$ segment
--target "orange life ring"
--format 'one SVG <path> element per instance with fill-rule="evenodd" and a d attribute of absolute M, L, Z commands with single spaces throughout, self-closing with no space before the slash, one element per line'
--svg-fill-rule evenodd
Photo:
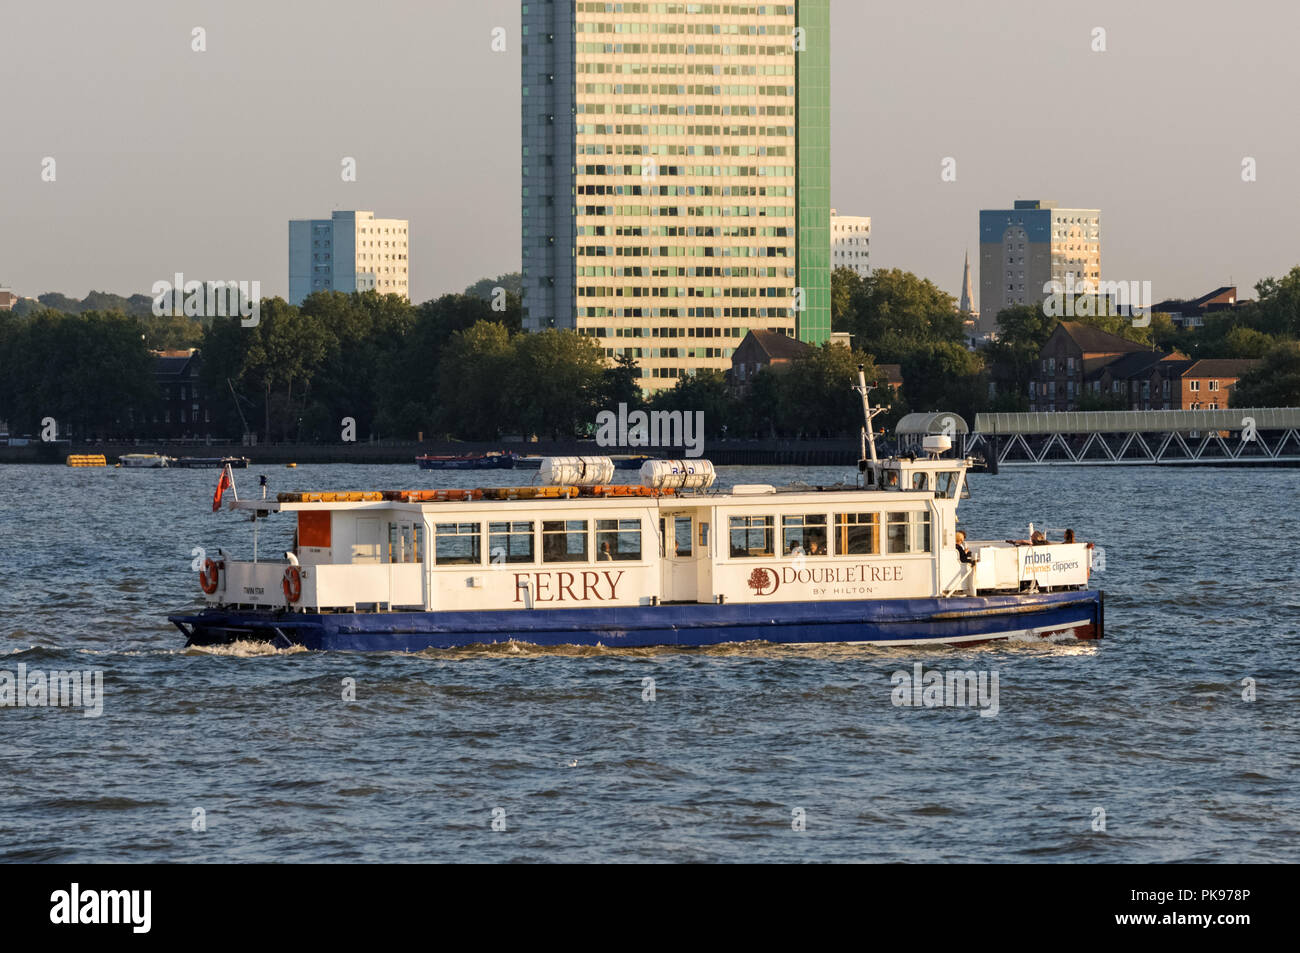
<path fill-rule="evenodd" d="M 219 586 L 219 574 L 221 565 L 212 559 L 207 557 L 199 574 L 200 587 L 204 593 L 210 595 L 215 594 Z"/>
<path fill-rule="evenodd" d="M 291 565 L 286 568 L 282 582 L 282 589 L 287 601 L 292 604 L 297 602 L 301 596 L 302 588 L 300 570 L 298 566 Z"/>

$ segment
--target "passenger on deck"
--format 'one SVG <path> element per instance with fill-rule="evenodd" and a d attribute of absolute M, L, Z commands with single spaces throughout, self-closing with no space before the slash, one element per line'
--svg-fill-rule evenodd
<path fill-rule="evenodd" d="M 1030 541 L 1031 545 L 1044 545 L 1048 543 L 1048 541 L 1043 532 L 1036 530 L 1031 536 Z"/>
<path fill-rule="evenodd" d="M 960 562 L 968 564 L 975 562 L 965 543 L 966 534 L 961 530 L 956 531 L 956 547 L 959 557 Z"/>
<path fill-rule="evenodd" d="M 1068 544 L 1070 543 L 1074 543 L 1075 541 L 1074 531 L 1070 528 L 1066 528 L 1064 535 L 1064 542 Z"/>

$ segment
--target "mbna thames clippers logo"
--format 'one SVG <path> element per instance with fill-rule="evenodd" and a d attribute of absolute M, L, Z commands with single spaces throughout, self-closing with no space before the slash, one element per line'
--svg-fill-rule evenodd
<path fill-rule="evenodd" d="M 762 596 L 773 594 L 779 586 L 780 582 L 779 575 L 774 570 L 760 567 L 753 570 L 748 579 L 748 584 L 756 596 Z"/>

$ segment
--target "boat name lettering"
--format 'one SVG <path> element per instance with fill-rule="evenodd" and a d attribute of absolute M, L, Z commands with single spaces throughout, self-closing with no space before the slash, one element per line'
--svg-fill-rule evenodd
<path fill-rule="evenodd" d="M 252 595 L 263 595 L 265 592 L 264 588 L 260 586 L 243 586 L 242 590 L 245 594 Z"/>
<path fill-rule="evenodd" d="M 531 588 L 535 602 L 594 601 L 610 601 L 617 598 L 617 587 L 625 571 L 603 571 L 515 573 L 516 592 L 514 602 L 519 603 L 524 601 L 524 588 Z"/>
<path fill-rule="evenodd" d="M 882 565 L 859 564 L 850 566 L 831 566 L 802 568 L 782 567 L 779 571 L 762 566 L 751 573 L 748 583 L 754 595 L 764 596 L 773 594 L 780 585 L 796 583 L 821 585 L 903 581 L 903 567 L 899 565 Z M 870 589 L 856 589 L 847 591 L 870 593 Z"/>
<path fill-rule="evenodd" d="M 903 567 L 899 565 L 885 566 L 860 564 L 855 566 L 839 567 L 817 567 L 798 569 L 791 567 L 784 567 L 782 571 L 782 582 L 786 584 L 797 582 L 826 584 L 834 583 L 878 582 L 903 581 Z"/>

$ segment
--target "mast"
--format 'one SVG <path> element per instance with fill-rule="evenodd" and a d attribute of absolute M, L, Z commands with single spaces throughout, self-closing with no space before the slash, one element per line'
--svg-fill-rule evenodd
<path fill-rule="evenodd" d="M 882 411 L 878 409 L 873 410 L 869 403 L 869 391 L 874 389 L 874 385 L 868 386 L 865 379 L 864 364 L 858 364 L 858 384 L 852 388 L 861 395 L 864 418 L 864 424 L 861 437 L 861 458 L 864 462 L 868 457 L 872 463 L 878 463 L 872 424 L 873 417 Z"/>

